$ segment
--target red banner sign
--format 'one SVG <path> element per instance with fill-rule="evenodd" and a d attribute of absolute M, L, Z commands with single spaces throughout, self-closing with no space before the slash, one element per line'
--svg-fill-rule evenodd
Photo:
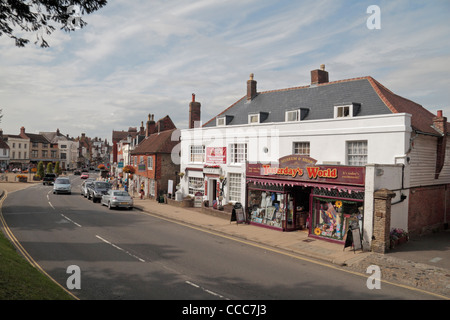
<path fill-rule="evenodd" d="M 307 156 L 297 155 L 291 155 L 279 159 L 278 164 L 267 164 L 255 163 L 257 164 L 247 163 L 246 174 L 249 177 L 302 181 L 309 181 L 338 184 L 346 184 L 364 186 L 365 176 L 365 167 L 346 166 L 334 165 L 316 165 L 316 160 Z"/>
<path fill-rule="evenodd" d="M 209 164 L 226 164 L 226 147 L 207 147 L 206 150 L 206 163 Z"/>

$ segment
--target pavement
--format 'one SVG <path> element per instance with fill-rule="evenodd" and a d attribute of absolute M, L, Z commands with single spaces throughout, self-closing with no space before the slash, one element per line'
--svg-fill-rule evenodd
<path fill-rule="evenodd" d="M 381 271 L 381 281 L 404 286 L 416 290 L 429 292 L 436 299 L 450 299 L 450 230 L 441 231 L 433 234 L 413 239 L 383 254 L 359 250 L 354 251 L 351 247 L 344 248 L 343 244 L 338 244 L 308 237 L 307 231 L 302 230 L 290 232 L 284 232 L 247 224 L 233 222 L 221 211 L 219 216 L 214 209 L 205 210 L 201 208 L 187 208 L 158 202 L 151 199 L 141 199 L 135 197 L 135 210 L 187 225 L 199 229 L 253 245 L 319 263 L 327 264 L 368 277 L 372 274 L 367 273 L 367 268 L 372 265 L 379 266 Z M 28 187 L 31 183 L 2 183 L 0 185 L 0 196 L 3 189 L 12 192 Z"/>

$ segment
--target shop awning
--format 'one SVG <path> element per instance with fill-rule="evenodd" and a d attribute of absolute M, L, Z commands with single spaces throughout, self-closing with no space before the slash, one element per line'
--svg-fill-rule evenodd
<path fill-rule="evenodd" d="M 270 185 L 275 186 L 291 186 L 291 187 L 295 186 L 312 187 L 324 189 L 331 191 L 332 190 L 337 190 L 340 192 L 346 192 L 350 193 L 357 192 L 364 192 L 364 188 L 355 186 L 326 184 L 322 183 L 316 183 L 304 181 L 293 181 L 270 179 L 266 179 L 247 177 L 247 183 L 251 182 L 260 184 L 264 186 Z"/>

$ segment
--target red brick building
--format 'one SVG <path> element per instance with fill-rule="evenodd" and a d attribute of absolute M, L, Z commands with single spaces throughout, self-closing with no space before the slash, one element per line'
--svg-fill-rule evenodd
<path fill-rule="evenodd" d="M 155 122 L 153 115 L 149 115 L 149 119 L 147 122 L 145 139 L 131 152 L 130 163 L 135 169 L 135 173 L 130 181 L 130 192 L 139 192 L 142 185 L 146 197 L 155 197 L 159 195 L 168 193 L 169 180 L 173 181 L 172 187 L 176 185 L 179 169 L 179 164 L 175 164 L 172 160 L 172 151 L 179 142 L 174 133 L 177 129 L 168 115 Z M 172 194 L 176 191 L 172 188 L 171 192 Z"/>

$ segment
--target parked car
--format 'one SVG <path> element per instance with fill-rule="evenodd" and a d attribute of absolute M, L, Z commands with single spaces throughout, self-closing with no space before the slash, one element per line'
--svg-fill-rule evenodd
<path fill-rule="evenodd" d="M 85 197 L 86 199 L 88 196 L 88 186 L 89 184 L 94 182 L 94 179 L 92 178 L 87 178 L 81 185 L 81 195 Z"/>
<path fill-rule="evenodd" d="M 80 177 L 81 179 L 85 179 L 89 178 L 89 173 L 87 172 L 82 172 L 81 176 Z"/>
<path fill-rule="evenodd" d="M 102 196 L 101 200 L 101 204 L 107 206 L 110 210 L 114 207 L 122 207 L 127 208 L 131 210 L 133 207 L 133 200 L 131 196 L 130 196 L 128 192 L 121 190 L 115 190 L 109 189 L 106 194 Z"/>
<path fill-rule="evenodd" d="M 43 179 L 43 185 L 53 185 L 57 177 L 57 174 L 51 173 L 46 173 Z"/>
<path fill-rule="evenodd" d="M 87 186 L 88 194 L 88 199 L 92 199 L 94 201 L 92 202 L 100 201 L 103 195 L 106 194 L 109 189 L 111 189 L 111 184 L 107 182 L 103 181 L 94 181 L 94 182 L 90 184 Z"/>
<path fill-rule="evenodd" d="M 66 193 L 71 194 L 71 184 L 69 179 L 64 177 L 58 177 L 60 178 L 56 178 L 53 187 L 53 194 L 62 193 Z"/>
<path fill-rule="evenodd" d="M 81 171 L 79 170 L 75 170 L 74 173 L 74 175 L 81 175 Z"/>

